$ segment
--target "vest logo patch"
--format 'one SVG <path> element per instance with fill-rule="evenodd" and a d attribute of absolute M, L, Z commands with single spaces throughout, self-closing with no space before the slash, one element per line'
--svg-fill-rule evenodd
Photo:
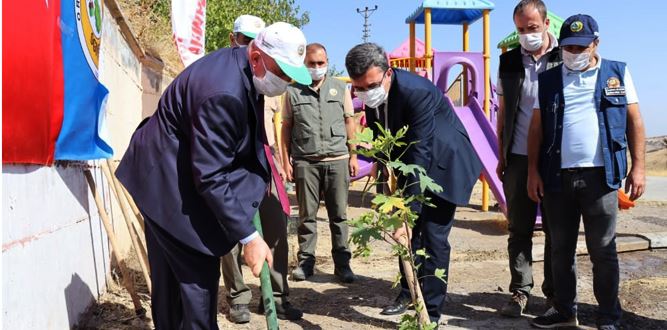
<path fill-rule="evenodd" d="M 329 90 L 329 94 L 332 96 L 336 96 L 338 93 L 336 89 L 332 88 Z"/>
<path fill-rule="evenodd" d="M 607 87 L 604 90 L 606 95 L 609 96 L 624 96 L 626 92 L 625 91 L 625 87 L 621 85 L 619 78 L 615 77 L 610 77 L 606 82 Z"/>
<path fill-rule="evenodd" d="M 607 87 L 605 88 L 604 89 L 605 95 L 610 96 L 625 96 L 626 94 L 625 87 L 617 87 L 615 88 Z"/>
<path fill-rule="evenodd" d="M 574 33 L 581 31 L 583 28 L 583 23 L 580 21 L 576 21 L 572 23 L 571 22 L 570 28 L 571 32 L 576 32 Z"/>
<path fill-rule="evenodd" d="M 612 77 L 608 79 L 606 83 L 607 87 L 612 88 L 616 88 L 620 87 L 620 80 L 616 77 Z"/>

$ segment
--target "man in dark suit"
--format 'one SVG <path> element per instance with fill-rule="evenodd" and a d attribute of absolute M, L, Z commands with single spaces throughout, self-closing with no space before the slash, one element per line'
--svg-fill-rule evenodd
<path fill-rule="evenodd" d="M 411 243 L 414 250 L 424 248 L 429 257 L 418 262 L 422 264 L 419 270 L 427 310 L 432 322 L 437 322 L 440 317 L 440 310 L 446 294 L 447 284 L 432 275 L 437 268 L 448 271 L 450 254 L 448 236 L 451 230 L 457 205 L 467 205 L 474 185 L 481 171 L 481 164 L 474 151 L 465 128 L 445 100 L 441 91 L 427 79 L 403 70 L 389 68 L 386 54 L 380 46 L 372 43 L 366 43 L 355 46 L 346 55 L 346 65 L 356 95 L 365 103 L 367 120 L 372 129 L 378 123 L 394 133 L 404 126 L 408 126 L 405 142 L 417 142 L 406 150 L 402 148 L 394 148 L 392 159 L 406 151 L 401 159 L 404 163 L 419 165 L 426 169 L 427 175 L 444 188 L 442 192 L 436 193 L 429 191 L 424 192 L 435 207 L 412 206 L 419 216 L 413 229 Z M 382 314 L 389 315 L 404 313 L 410 301 L 410 294 L 404 275 L 401 280 L 402 290 L 395 302 L 383 309 Z M 405 186 L 407 196 L 421 193 L 415 176 L 402 177 L 398 176 L 398 186 Z M 395 232 L 394 237 L 406 235 L 406 227 Z"/>
<path fill-rule="evenodd" d="M 226 254 L 238 242 L 244 244 L 244 259 L 257 277 L 264 261 L 273 262 L 270 249 L 252 225 L 252 219 L 265 195 L 272 167 L 266 154 L 263 120 L 263 95 L 274 96 L 283 93 L 291 79 L 308 85 L 311 79 L 304 65 L 306 39 L 300 30 L 286 23 L 278 22 L 262 30 L 249 47 L 218 50 L 193 63 L 176 78 L 163 94 L 155 114 L 136 130 L 116 174 L 134 198 L 146 220 L 146 238 L 153 286 L 152 297 L 153 320 L 157 329 L 216 329 L 217 293 L 220 275 L 219 257 Z"/>

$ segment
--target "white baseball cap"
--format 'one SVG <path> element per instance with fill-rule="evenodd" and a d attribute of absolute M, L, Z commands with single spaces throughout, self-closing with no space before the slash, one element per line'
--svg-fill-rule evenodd
<path fill-rule="evenodd" d="M 297 82 L 304 85 L 311 85 L 312 79 L 304 63 L 306 52 L 306 39 L 302 31 L 296 27 L 288 23 L 282 22 L 276 22 L 259 32 L 253 43 L 265 53 L 275 60 L 285 74 Z"/>
<path fill-rule="evenodd" d="M 241 15 L 234 21 L 233 32 L 236 33 L 241 33 L 249 37 L 254 39 L 261 30 L 265 28 L 266 24 L 262 19 L 256 16 L 250 15 Z"/>

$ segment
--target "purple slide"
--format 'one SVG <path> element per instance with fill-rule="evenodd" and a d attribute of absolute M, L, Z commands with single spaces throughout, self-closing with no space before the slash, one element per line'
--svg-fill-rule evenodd
<path fill-rule="evenodd" d="M 371 160 L 361 155 L 358 155 L 357 158 L 358 160 L 359 168 L 356 176 L 350 178 L 350 182 L 351 180 L 353 182 L 358 180 L 371 175 L 371 171 L 374 164 L 375 163 Z"/>
<path fill-rule="evenodd" d="M 496 173 L 498 161 L 498 143 L 495 128 L 495 117 L 490 122 L 485 115 L 479 100 L 483 98 L 484 93 L 483 74 L 484 61 L 481 53 L 467 52 L 435 52 L 434 57 L 434 82 L 444 93 L 449 87 L 448 81 L 450 68 L 460 64 L 468 71 L 469 87 L 468 105 L 460 107 L 454 106 L 451 100 L 445 95 L 446 99 L 466 128 L 476 153 L 483 164 L 483 173 L 503 213 L 507 216 L 507 208 L 502 183 Z M 492 95 L 491 100 L 492 106 L 498 104 L 493 84 L 491 89 Z M 541 217 L 538 210 L 538 215 L 535 228 L 541 228 Z"/>
<path fill-rule="evenodd" d="M 455 107 L 449 98 L 445 96 L 446 100 L 455 111 L 458 117 L 465 127 L 471 140 L 474 149 L 483 165 L 483 173 L 503 213 L 507 215 L 506 202 L 501 182 L 497 175 L 496 170 L 498 163 L 498 150 L 496 133 L 490 121 L 486 118 L 483 110 L 477 99 L 471 96 L 467 106 L 459 107 Z"/>

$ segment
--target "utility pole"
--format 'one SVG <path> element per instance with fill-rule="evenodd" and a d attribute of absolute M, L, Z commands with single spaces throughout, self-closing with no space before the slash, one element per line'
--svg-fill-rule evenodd
<path fill-rule="evenodd" d="M 360 10 L 359 8 L 356 9 L 357 13 L 362 14 L 364 18 L 364 23 L 363 36 L 362 38 L 364 42 L 368 42 L 368 40 L 370 37 L 370 28 L 371 24 L 369 22 L 369 18 L 373 13 L 375 11 L 379 8 L 375 4 L 374 8 L 370 9 L 366 6 L 364 10 Z"/>

